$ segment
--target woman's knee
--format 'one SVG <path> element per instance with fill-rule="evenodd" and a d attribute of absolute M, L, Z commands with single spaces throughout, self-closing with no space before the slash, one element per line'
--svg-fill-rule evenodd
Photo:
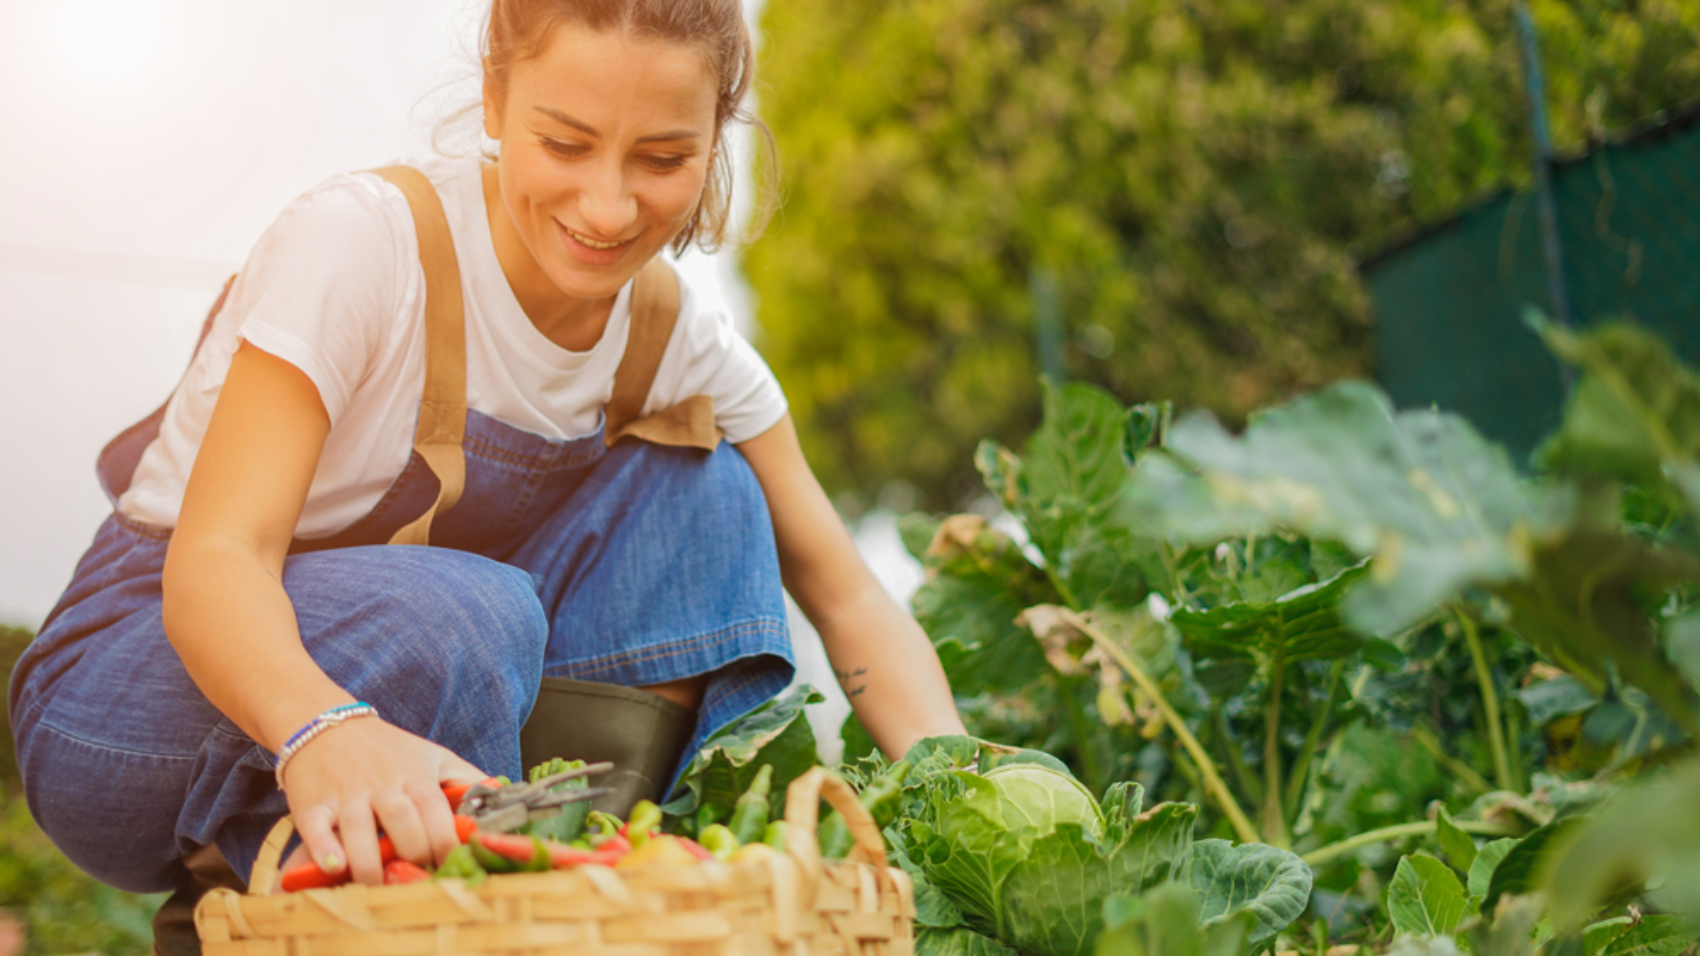
<path fill-rule="evenodd" d="M 286 567 L 285 584 L 294 604 L 304 643 L 326 672 L 344 686 L 377 680 L 402 680 L 422 692 L 487 681 L 498 673 L 540 671 L 549 628 L 528 572 L 470 553 L 438 548 L 379 546 L 296 556 Z"/>

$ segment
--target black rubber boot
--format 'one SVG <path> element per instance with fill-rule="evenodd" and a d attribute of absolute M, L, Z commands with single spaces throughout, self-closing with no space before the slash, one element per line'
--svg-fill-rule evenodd
<path fill-rule="evenodd" d="M 215 845 L 208 845 L 198 849 L 185 858 L 184 862 L 189 871 L 189 877 L 165 902 L 155 914 L 152 923 L 154 938 L 153 953 L 157 956 L 200 956 L 202 950 L 194 922 L 194 910 L 202 896 L 215 887 L 225 887 L 241 892 L 246 890 L 246 882 L 234 872 Z"/>
<path fill-rule="evenodd" d="M 615 769 L 592 780 L 590 785 L 614 790 L 592 801 L 593 808 L 624 818 L 639 799 L 663 800 L 662 788 L 666 786 L 695 729 L 695 714 L 690 710 L 650 692 L 615 685 L 545 677 L 534 708 L 520 735 L 522 764 L 526 770 L 553 757 L 613 763 Z"/>

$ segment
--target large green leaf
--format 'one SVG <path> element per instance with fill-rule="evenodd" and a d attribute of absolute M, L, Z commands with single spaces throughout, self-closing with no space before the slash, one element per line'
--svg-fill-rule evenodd
<path fill-rule="evenodd" d="M 1451 869 L 1438 859 L 1420 853 L 1401 858 L 1393 879 L 1388 885 L 1386 903 L 1390 919 L 1398 933 L 1418 937 L 1437 937 L 1451 934 L 1465 915 L 1466 907 L 1465 889 Z"/>
<path fill-rule="evenodd" d="M 1257 926 L 1256 915 L 1246 909 L 1201 924 L 1202 916 L 1197 899 L 1184 884 L 1171 882 L 1162 885 L 1141 896 L 1113 896 L 1105 900 L 1103 911 L 1105 930 L 1098 939 L 1094 956 L 1241 956 L 1251 944 L 1251 934 Z"/>
<path fill-rule="evenodd" d="M 1197 658 L 1214 659 L 1281 658 L 1290 663 L 1304 660 L 1329 659 L 1350 655 L 1361 647 L 1364 639 L 1344 625 L 1337 610 L 1342 595 L 1367 573 L 1362 565 L 1345 570 L 1328 581 L 1302 586 L 1269 602 L 1241 602 L 1223 605 L 1204 611 L 1176 610 L 1169 619 L 1189 639 L 1189 648 Z"/>
<path fill-rule="evenodd" d="M 1321 540 L 1340 542 L 1360 556 L 1374 556 L 1373 572 L 1346 596 L 1346 621 L 1365 632 L 1383 634 L 1406 628 L 1471 583 L 1488 584 L 1520 578 L 1527 571 L 1526 539 L 1549 528 L 1557 516 L 1545 496 L 1523 486 L 1505 453 L 1455 415 L 1427 409 L 1395 414 L 1384 395 L 1370 384 L 1346 381 L 1257 416 L 1240 437 L 1232 436 L 1207 414 L 1184 416 L 1169 433 L 1168 447 L 1201 469 L 1191 476 L 1161 455 L 1142 456 L 1126 500 L 1131 519 L 1195 545 L 1281 527 Z"/>
<path fill-rule="evenodd" d="M 735 801 L 746 790 L 762 766 L 770 763 L 774 767 L 770 803 L 772 812 L 782 812 L 787 785 L 819 762 L 815 737 L 804 712 L 805 705 L 822 702 L 825 698 L 809 684 L 797 686 L 722 728 L 691 761 L 675 789 L 675 795 L 662 809 L 672 817 L 690 817 L 706 804 L 718 808 L 722 820 L 730 818 Z"/>
<path fill-rule="evenodd" d="M 928 926 L 919 926 L 915 934 L 915 956 L 1020 956 L 1017 951 L 986 936 L 964 927 L 944 929 Z"/>
<path fill-rule="evenodd" d="M 1700 509 L 1700 498 L 1692 497 L 1694 467 L 1700 460 L 1700 377 L 1681 363 L 1664 342 L 1645 330 L 1629 324 L 1611 323 L 1580 332 L 1565 330 L 1531 314 L 1529 320 L 1557 356 L 1584 372 L 1567 400 L 1562 426 L 1542 447 L 1537 456 L 1546 466 L 1564 472 L 1611 477 L 1674 492 L 1671 497 L 1688 499 L 1690 507 Z"/>
<path fill-rule="evenodd" d="M 1625 680 L 1647 691 L 1669 716 L 1692 733 L 1700 732 L 1700 715 L 1696 714 L 1689 685 L 1666 657 L 1656 625 L 1646 611 L 1653 596 L 1676 585 L 1700 579 L 1700 558 L 1673 549 L 1652 547 L 1618 529 L 1582 525 L 1530 549 L 1530 572 L 1524 580 L 1503 582 L 1495 591 L 1511 608 L 1511 625 L 1521 636 L 1553 658 L 1597 692 L 1605 690 L 1611 664 Z"/>
<path fill-rule="evenodd" d="M 1501 838 L 1487 843 L 1480 848 L 1468 871 L 1467 878 L 1469 897 L 1479 900 L 1487 895 L 1494 872 L 1510 851 L 1519 841 L 1515 838 Z"/>
<path fill-rule="evenodd" d="M 1144 432 L 1150 416 L 1145 408 L 1131 413 L 1104 390 L 1084 384 L 1054 385 L 1046 381 L 1043 388 L 1044 417 L 1019 458 L 994 443 L 984 443 L 975 458 L 987 486 L 1012 511 L 1018 515 L 1069 605 L 1084 610 L 1103 603 L 1127 608 L 1136 604 L 1148 593 L 1141 565 L 1153 548 L 1123 521 L 1119 501 L 1130 470 L 1125 448 L 1132 432 Z"/>
<path fill-rule="evenodd" d="M 1053 599 L 1055 593 L 1041 570 L 1031 564 L 1014 541 L 976 516 L 957 515 L 941 523 L 924 555 L 928 578 L 911 599 L 915 617 L 930 636 L 951 678 L 953 692 L 969 696 L 989 691 L 1015 691 L 1046 671 L 1045 659 L 1027 631 L 1014 623 L 1023 608 Z"/>
<path fill-rule="evenodd" d="M 1302 914 L 1309 901 L 1313 873 L 1301 858 L 1287 851 L 1260 844 L 1232 844 L 1224 840 L 1213 839 L 1194 842 L 1192 857 L 1186 868 L 1186 878 L 1200 898 L 1200 914 L 1206 926 L 1226 921 L 1238 913 L 1248 911 L 1256 917 L 1247 943 L 1256 944 L 1272 938 Z"/>
<path fill-rule="evenodd" d="M 1543 856 L 1577 824 L 1577 817 L 1559 819 L 1535 829 L 1518 840 L 1494 869 L 1481 908 L 1482 913 L 1493 913 L 1501 897 L 1507 895 L 1524 895 L 1538 891 L 1542 887 L 1538 871 Z"/>
<path fill-rule="evenodd" d="M 1679 956 L 1700 939 L 1700 931 L 1682 917 L 1671 915 L 1652 915 L 1634 918 L 1621 917 L 1596 923 L 1585 930 L 1583 937 L 1586 956 Z"/>
<path fill-rule="evenodd" d="M 1457 826 L 1446 807 L 1442 805 L 1438 808 L 1436 837 L 1441 849 L 1454 868 L 1461 872 L 1468 873 L 1479 853 L 1473 838 Z"/>
<path fill-rule="evenodd" d="M 1700 812 L 1700 761 L 1691 760 L 1666 774 L 1642 781 L 1616 796 L 1587 824 L 1550 849 L 1542 867 L 1543 882 L 1553 901 L 1553 912 L 1573 920 L 1582 918 L 1622 885 L 1655 878 L 1663 881 L 1654 897 L 1664 909 L 1686 916 L 1700 926 Z"/>

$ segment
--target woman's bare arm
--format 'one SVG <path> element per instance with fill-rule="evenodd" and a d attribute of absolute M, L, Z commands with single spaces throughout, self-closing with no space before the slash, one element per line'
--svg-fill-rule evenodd
<path fill-rule="evenodd" d="M 835 672 L 858 717 L 887 757 L 898 759 L 915 741 L 928 736 L 965 733 L 936 653 L 920 626 L 888 596 L 866 565 L 803 456 L 789 415 L 768 431 L 739 445 L 765 491 L 772 516 L 785 585 L 819 633 Z"/>
<path fill-rule="evenodd" d="M 284 563 L 330 424 L 312 380 L 289 363 L 244 342 L 235 354 L 193 469 L 165 563 L 163 616 L 166 633 L 195 683 L 215 706 L 261 745 L 275 753 L 293 733 L 319 713 L 354 699 L 319 668 L 302 645 L 292 605 L 282 585 Z M 361 882 L 381 882 L 373 814 L 378 814 L 401 854 L 417 861 L 443 857 L 455 843 L 453 823 L 437 782 L 448 776 L 477 778 L 483 774 L 447 751 L 376 719 L 347 721 L 301 750 L 286 770 L 290 806 L 310 853 L 320 864 L 348 862 Z"/>

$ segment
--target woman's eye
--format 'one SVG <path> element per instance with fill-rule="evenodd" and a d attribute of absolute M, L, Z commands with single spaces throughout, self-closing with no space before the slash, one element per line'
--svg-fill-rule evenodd
<path fill-rule="evenodd" d="M 644 158 L 645 163 L 655 169 L 665 171 L 681 168 L 689 159 L 689 155 L 651 155 Z"/>
<path fill-rule="evenodd" d="M 541 143 L 546 150 L 558 156 L 567 157 L 575 157 L 583 155 L 587 150 L 583 145 L 547 138 L 542 138 Z"/>

